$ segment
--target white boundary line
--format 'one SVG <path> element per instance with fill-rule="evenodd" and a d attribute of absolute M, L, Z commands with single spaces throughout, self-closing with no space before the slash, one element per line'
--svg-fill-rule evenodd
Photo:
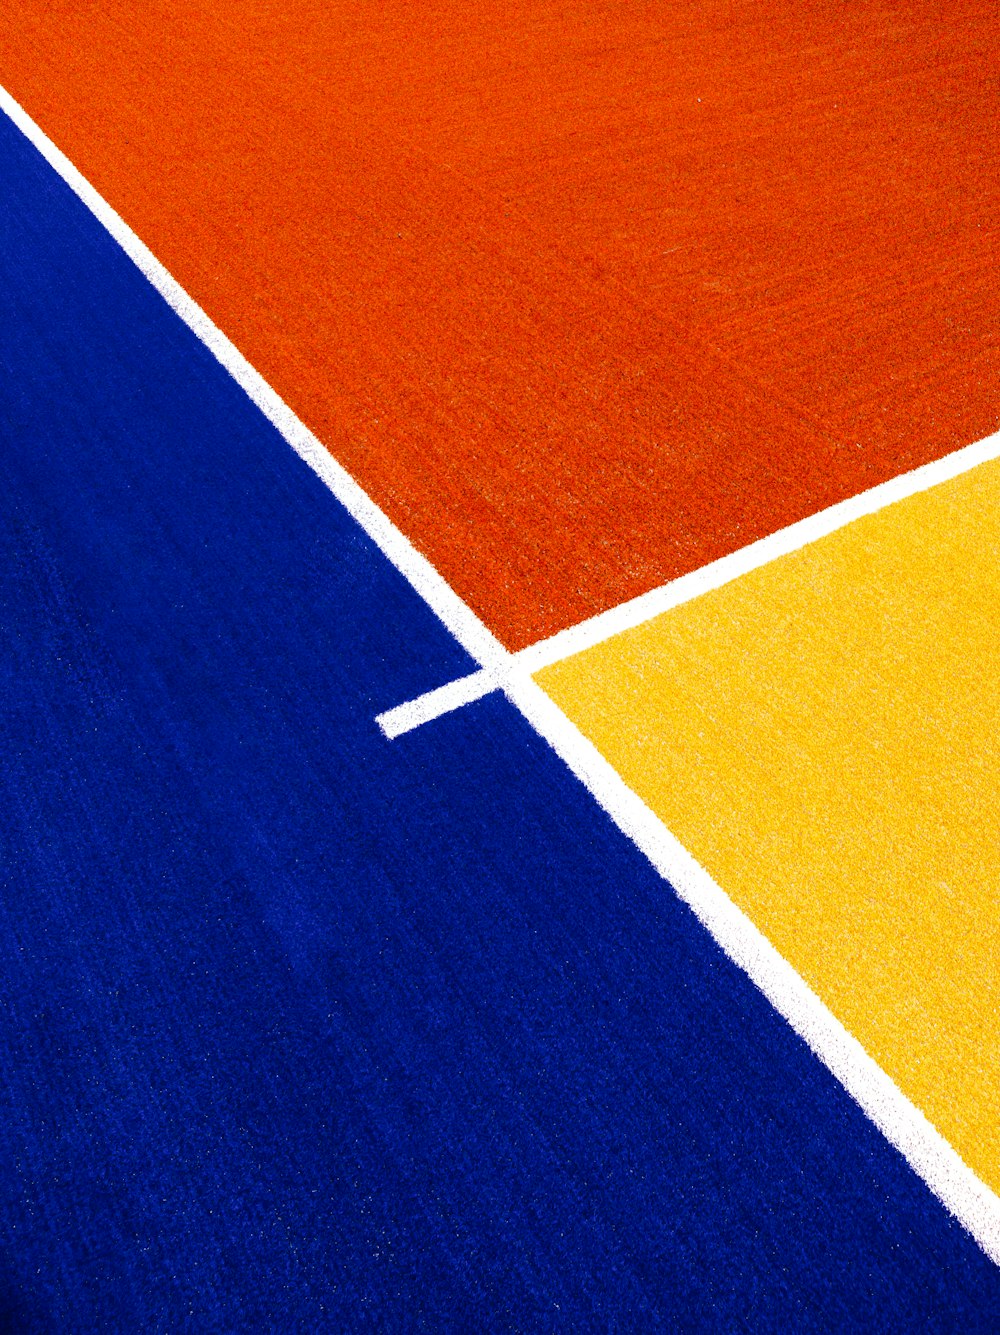
<path fill-rule="evenodd" d="M 993 1262 L 1000 1265 L 1000 1201 L 824 1004 L 809 986 L 565 715 L 533 680 L 524 678 L 506 692 L 528 720 L 550 744 L 622 830 L 632 840 L 693 911 L 721 948 L 751 979 L 933 1191 L 970 1232 Z"/>
<path fill-rule="evenodd" d="M 994 1262 L 1000 1265 L 1000 1201 L 911 1103 L 771 945 L 521 667 L 512 670 L 512 657 L 322 446 L 63 155 L 6 92 L 0 88 L 0 107 L 105 227 L 184 322 L 202 340 L 288 442 L 313 469 L 466 648 L 503 687 L 508 698 L 691 908 L 726 954 L 743 969 Z"/>
<path fill-rule="evenodd" d="M 178 316 L 195 333 L 283 437 L 321 479 L 374 542 L 420 594 L 464 648 L 482 667 L 505 670 L 511 655 L 434 568 L 367 495 L 186 292 L 131 229 L 52 142 L 4 88 L 0 87 L 0 111 L 6 114 L 101 223 Z"/>
<path fill-rule="evenodd" d="M 1000 431 L 982 440 L 905 473 L 807 517 L 714 562 L 526 648 L 516 655 L 520 664 L 532 673 L 606 640 L 821 539 L 863 517 L 957 477 L 982 464 L 1000 457 Z"/>
<path fill-rule="evenodd" d="M 838 503 L 694 571 L 510 655 L 509 670 L 512 674 L 533 673 L 581 652 L 823 538 L 857 520 L 952 479 L 1000 456 L 1000 432 Z M 491 692 L 499 683 L 493 675 L 480 671 L 384 713 L 376 719 L 388 736 L 394 737 Z"/>

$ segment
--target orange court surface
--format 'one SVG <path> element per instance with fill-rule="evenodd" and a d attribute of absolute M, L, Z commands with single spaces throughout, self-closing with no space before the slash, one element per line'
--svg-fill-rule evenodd
<path fill-rule="evenodd" d="M 255 366 L 510 648 L 520 647 L 695 568 L 823 507 L 997 430 L 1000 174 L 995 170 L 997 13 L 991 3 L 911 4 L 662 5 L 622 3 L 257 3 L 212 5 L 158 0 L 146 5 L 3 5 L 0 80 Z"/>

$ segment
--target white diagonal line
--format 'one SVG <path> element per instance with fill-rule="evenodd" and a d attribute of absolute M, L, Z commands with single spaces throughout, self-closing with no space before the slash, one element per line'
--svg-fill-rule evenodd
<path fill-rule="evenodd" d="M 392 740 L 424 723 L 463 706 L 501 687 L 501 681 L 493 674 L 484 669 L 465 677 L 457 679 L 377 716 L 376 721 L 386 736 Z"/>
<path fill-rule="evenodd" d="M 475 698 L 498 686 L 696 914 L 727 955 L 747 974 L 995 1263 L 1000 1264 L 1000 1200 L 974 1173 L 746 917 L 530 677 L 531 649 L 512 655 L 317 440 L 112 209 L 4 89 L 0 88 L 0 107 L 98 219 L 178 315 L 205 344 L 293 448 L 304 459 L 485 670 L 433 692 L 440 699 Z M 983 461 L 977 458 L 950 475 Z"/>
<path fill-rule="evenodd" d="M 713 562 L 510 655 L 506 673 L 531 674 L 592 647 L 823 538 L 861 518 L 952 479 L 980 465 L 1000 457 L 1000 432 L 838 503 Z M 476 699 L 495 687 L 485 674 L 475 676 L 461 697 L 442 688 L 398 707 L 378 717 L 380 721 L 396 715 L 402 723 L 391 735 L 396 736 Z M 470 688 L 474 679 L 480 690 Z"/>

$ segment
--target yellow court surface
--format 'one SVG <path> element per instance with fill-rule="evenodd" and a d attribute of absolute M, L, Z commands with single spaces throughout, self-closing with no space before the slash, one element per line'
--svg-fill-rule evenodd
<path fill-rule="evenodd" d="M 1000 610 L 996 594 L 1000 543 L 1000 463 L 992 463 L 880 511 L 542 672 L 536 678 L 986 1182 L 1000 1188 L 1000 897 L 996 877 L 1000 811 L 996 798 L 1000 756 Z"/>

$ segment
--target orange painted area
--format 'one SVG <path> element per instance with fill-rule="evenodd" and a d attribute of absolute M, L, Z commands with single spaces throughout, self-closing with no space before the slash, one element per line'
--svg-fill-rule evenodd
<path fill-rule="evenodd" d="M 517 0 L 405 4 L 398 0 L 93 3 L 0 0 L 0 79 L 293 407 L 499 634 L 515 648 L 683 573 L 832 502 L 989 433 L 1000 423 L 998 85 L 1000 18 L 995 2 L 735 5 Z"/>

